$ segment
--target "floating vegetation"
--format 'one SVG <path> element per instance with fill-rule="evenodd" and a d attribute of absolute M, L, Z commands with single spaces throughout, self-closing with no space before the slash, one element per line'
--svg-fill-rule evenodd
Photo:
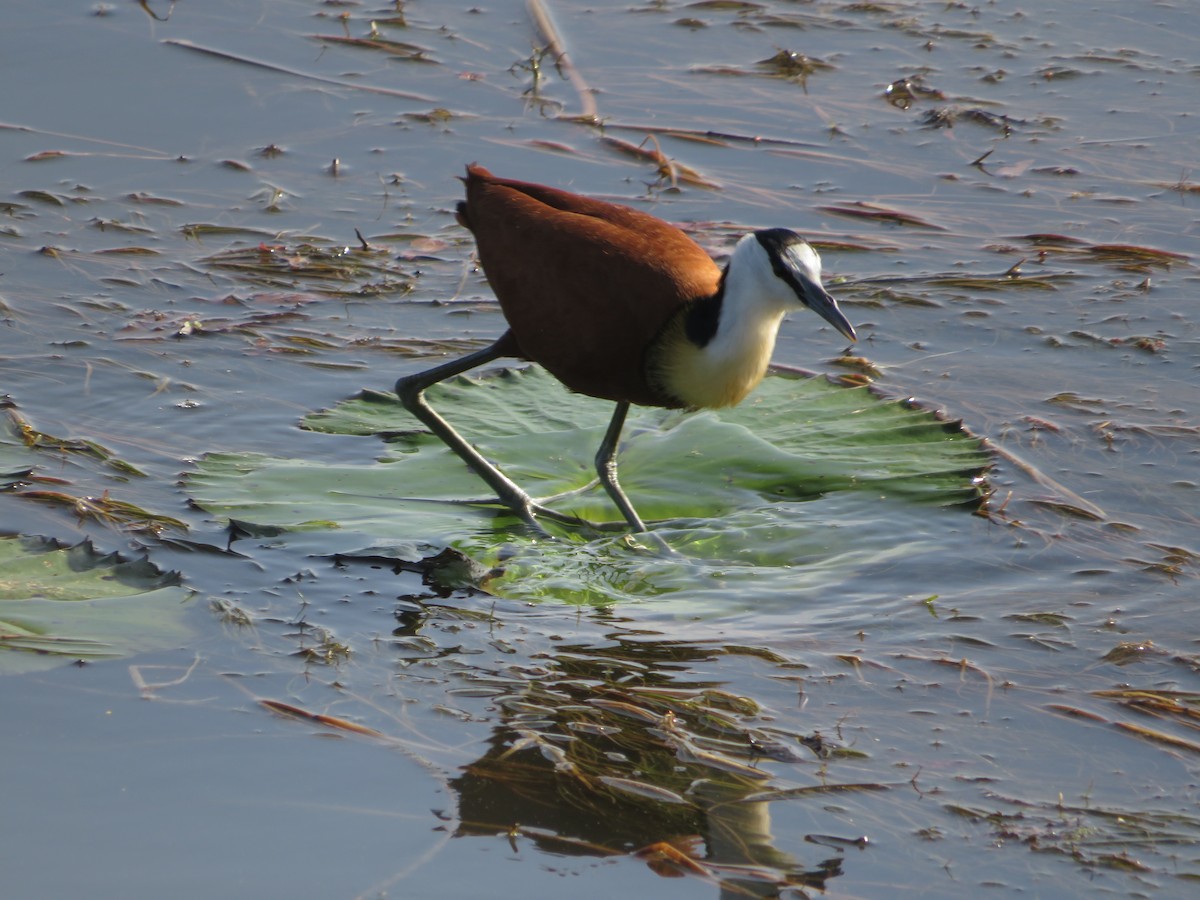
<path fill-rule="evenodd" d="M 15 182 L 0 203 L 2 359 L 10 400 L 0 423 L 0 516 L 10 530 L 51 531 L 64 541 L 0 541 L 0 583 L 32 596 L 0 599 L 0 671 L 155 652 L 154 663 L 191 663 L 179 721 L 248 708 L 272 745 L 290 732 L 325 759 L 326 788 L 338 795 L 339 760 L 394 769 L 405 753 L 441 794 L 433 803 L 412 783 L 392 819 L 428 836 L 364 854 L 328 852 L 315 893 L 430 895 L 462 858 L 511 859 L 517 891 L 629 879 L 686 876 L 715 896 L 978 892 L 1152 894 L 1200 882 L 1194 769 L 1200 756 L 1195 620 L 1197 455 L 1194 200 L 1200 193 L 1188 105 L 1197 78 L 1183 4 L 1159 4 L 1150 18 L 1096 5 L 1053 21 L 996 4 L 641 1 L 600 15 L 549 0 L 462 7 L 410 3 L 224 4 L 219 11 L 159 1 L 167 27 L 125 16 L 83 20 L 118 59 L 177 58 L 154 71 L 154 95 L 207 98 L 223 130 L 180 107 L 147 132 L 145 109 L 125 103 L 95 131 L 87 97 L 122 93 L 111 66 L 83 73 L 84 92 L 44 93 L 80 73 L 78 32 L 8 17 L 11 34 L 43 43 L 11 109 L 45 128 L 0 122 Z M 462 164 L 476 158 L 511 176 L 652 202 L 716 251 L 753 226 L 792 225 L 811 235 L 862 329 L 852 354 L 839 355 L 809 318 L 788 327 L 778 354 L 833 374 L 807 383 L 772 378 L 744 409 L 694 415 L 639 410 L 620 458 L 628 488 L 671 554 L 617 526 L 532 535 L 382 391 L 310 413 L 430 358 L 483 348 L 504 328 L 466 232 L 452 224 Z M 600 520 L 613 513 L 590 465 L 612 407 L 562 393 L 536 371 L 446 385 L 444 412 L 474 443 L 555 508 Z M 160 716 L 123 715 L 155 689 L 122 664 L 9 683 L 17 742 L 46 730 L 18 727 L 45 696 L 84 744 L 97 710 L 130 772 Z M 186 635 L 180 576 L 75 543 L 84 532 L 184 571 L 213 612 L 199 640 Z M 196 719 L 171 749 L 244 764 L 255 751 Z M 60 891 L 59 871 L 15 846 L 7 881 Z M 75 804 L 58 817 L 83 834 L 104 826 L 104 804 Z M 23 772 L 46 780 L 25 793 L 35 807 L 60 778 L 54 752 Z M 263 883 L 280 887 L 280 867 L 248 843 L 230 864 L 262 865 Z M 315 815 L 370 817 L 372 802 L 342 794 Z M 265 781 L 266 810 L 295 801 Z M 949 414 L 879 395 L 926 397 Z M 108 862 L 137 873 L 136 847 Z M 90 754 L 88 777 L 105 779 L 103 754 Z M 204 33 L 230 50 L 175 40 Z"/>
<path fill-rule="evenodd" d="M 916 215 L 862 201 L 849 204 L 844 204 L 819 207 L 822 211 L 856 219 L 863 219 L 888 224 L 924 228 L 940 231 L 946 231 L 943 227 L 927 221 Z"/>
<path fill-rule="evenodd" d="M 1027 123 L 1002 114 L 999 115 L 980 108 L 948 106 L 926 112 L 921 119 L 922 126 L 926 128 L 952 128 L 958 121 L 964 121 L 999 131 L 1006 135 L 1010 133 L 1013 125 L 1023 125 Z"/>
<path fill-rule="evenodd" d="M 1183 179 L 1173 183 L 1157 183 L 1158 187 L 1178 192 L 1184 194 L 1189 194 L 1200 193 L 1200 183 Z"/>
<path fill-rule="evenodd" d="M 905 110 L 919 100 L 934 100 L 941 101 L 946 99 L 942 91 L 924 86 L 923 79 L 919 77 L 901 78 L 889 84 L 884 92 L 884 99 L 892 105 Z"/>
<path fill-rule="evenodd" d="M 686 8 L 691 9 L 714 11 L 730 11 L 739 13 L 760 12 L 767 8 L 765 4 L 746 0 L 695 0 L 686 4 Z"/>
<path fill-rule="evenodd" d="M 1098 805 L 1077 805 L 1064 803 L 1061 797 L 1053 801 L 1032 801 L 993 795 L 998 807 L 968 806 L 948 803 L 944 808 L 949 813 L 987 828 L 996 840 L 1024 845 L 1034 852 L 1060 854 L 1087 868 L 1117 870 L 1140 873 L 1170 872 L 1182 880 L 1200 879 L 1200 868 L 1179 854 L 1179 848 L 1194 845 L 1200 838 L 1200 819 L 1190 815 L 1151 809 L 1129 809 Z"/>
<path fill-rule="evenodd" d="M 160 535 L 167 530 L 186 531 L 187 525 L 178 519 L 146 510 L 135 504 L 113 498 L 106 492 L 98 497 L 77 496 L 61 491 L 27 489 L 17 495 L 23 499 L 68 508 L 80 521 L 91 520 L 106 526 L 133 533 Z"/>
<path fill-rule="evenodd" d="M 34 453 L 44 453 L 48 456 L 60 454 L 97 461 L 124 476 L 142 476 L 142 472 L 132 465 L 118 458 L 97 442 L 80 438 L 64 438 L 52 435 L 38 429 L 19 413 L 14 404 L 0 403 L 0 408 L 3 412 L 0 418 L 3 425 L 0 429 L 0 449 L 18 443 Z"/>
<path fill-rule="evenodd" d="M 355 723 L 343 718 L 321 713 L 314 713 L 292 704 L 270 699 L 263 699 L 258 702 L 265 708 L 281 716 L 308 721 L 332 729 L 360 736 L 383 738 L 382 733 L 368 727 Z"/>
<path fill-rule="evenodd" d="M 286 531 L 310 532 L 322 522 L 336 531 L 338 544 L 379 547 L 400 539 L 438 546 L 451 545 L 488 576 L 477 584 L 500 596 L 602 605 L 623 598 L 698 594 L 700 569 L 721 573 L 712 588 L 720 594 L 739 580 L 796 584 L 796 560 L 819 554 L 812 541 L 836 525 L 803 508 L 808 502 L 846 491 L 858 499 L 834 504 L 852 518 L 886 500 L 895 501 L 890 515 L 916 515 L 929 505 L 975 508 L 986 494 L 990 456 L 976 439 L 914 403 L 882 400 L 864 388 L 835 387 L 823 379 L 768 378 L 742 408 L 691 415 L 644 409 L 632 416 L 621 463 L 626 488 L 657 523 L 655 533 L 681 553 L 679 558 L 650 555 L 618 531 L 566 530 L 561 541 L 548 545 L 490 499 L 478 499 L 486 490 L 431 437 L 420 433 L 391 395 L 370 393 L 308 418 L 305 427 L 330 434 L 378 434 L 391 442 L 390 461 L 338 466 L 251 454 L 209 454 L 185 478 L 194 503 L 211 514 Z M 572 396 L 540 368 L 452 380 L 436 387 L 440 408 L 476 442 L 481 451 L 564 512 L 602 523 L 619 516 L 597 484 L 588 464 L 609 420 L 609 404 Z M 856 538 L 856 567 L 875 554 L 886 558 L 899 547 L 894 533 Z M 852 564 L 835 556 L 827 565 Z M 404 560 L 395 551 L 379 555 Z"/>
<path fill-rule="evenodd" d="M 754 64 L 760 71 L 776 76 L 793 79 L 803 79 L 817 71 L 826 70 L 832 70 L 834 66 L 818 58 L 810 57 L 805 54 L 786 49 L 781 49 L 770 57 L 758 61 Z"/>
<path fill-rule="evenodd" d="M 458 118 L 474 118 L 469 114 L 456 113 L 445 107 L 437 107 L 424 112 L 411 112 L 402 114 L 401 120 L 430 125 L 444 125 Z"/>
<path fill-rule="evenodd" d="M 1111 264 L 1140 271 L 1142 267 L 1170 268 L 1175 265 L 1190 263 L 1190 257 L 1182 253 L 1143 246 L 1123 244 L 1094 244 L 1078 238 L 1055 234 L 1031 234 L 1013 238 L 1039 248 L 1041 258 L 1057 257 L 1101 264 Z"/>
<path fill-rule="evenodd" d="M 133 203 L 150 206 L 181 207 L 185 205 L 182 201 L 171 198 L 157 196 L 143 191 L 138 191 L 126 195 L 125 199 Z"/>
<path fill-rule="evenodd" d="M 846 283 L 844 287 L 853 291 L 855 298 L 871 296 L 878 300 L 935 307 L 941 307 L 941 303 L 926 296 L 917 297 L 911 294 L 898 292 L 895 287 L 905 285 L 920 285 L 930 292 L 938 289 L 975 294 L 981 292 L 1020 291 L 1056 291 L 1076 281 L 1076 276 L 1064 273 L 1047 273 L 1029 276 L 1022 273 L 1016 266 L 1002 273 L 963 275 L 955 273 L 936 273 L 908 276 L 890 276 L 861 279 Z"/>
<path fill-rule="evenodd" d="M 201 264 L 211 269 L 229 272 L 250 283 L 273 288 L 293 288 L 300 285 L 322 294 L 334 296 L 364 296 L 404 294 L 412 289 L 411 277 L 383 250 L 338 246 L 325 246 L 308 243 L 293 245 L 264 243 L 252 247 L 236 247 L 202 259 Z"/>
<path fill-rule="evenodd" d="M 780 49 L 772 56 L 756 61 L 749 67 L 722 65 L 709 65 L 693 67 L 692 71 L 697 74 L 764 77 L 783 79 L 807 87 L 807 80 L 809 76 L 818 72 L 834 70 L 835 66 L 823 60 L 787 49 Z"/>
<path fill-rule="evenodd" d="M 297 624 L 297 628 L 301 635 L 301 645 L 295 653 L 309 663 L 330 666 L 337 666 L 350 658 L 352 652 L 350 646 L 340 639 L 329 629 L 312 625 L 306 621 Z"/>
<path fill-rule="evenodd" d="M 48 150 L 33 154 L 24 158 L 24 162 L 43 162 L 49 160 L 57 160 L 72 155 L 65 151 L 57 150 Z"/>
<path fill-rule="evenodd" d="M 70 202 L 69 198 L 62 197 L 47 191 L 30 189 L 20 191 L 16 194 L 24 199 L 43 204 L 60 207 L 64 207 Z"/>
<path fill-rule="evenodd" d="M 199 240 L 208 237 L 238 237 L 261 238 L 265 240 L 276 237 L 276 233 L 267 230 L 241 226 L 231 226 L 208 223 L 194 223 L 181 226 L 180 230 L 187 238 Z"/>
<path fill-rule="evenodd" d="M 189 633 L 182 623 L 182 602 L 189 593 L 179 586 L 179 573 L 162 571 L 144 559 L 129 560 L 115 553 L 99 553 L 88 540 L 71 546 L 43 538 L 0 537 L 0 674 L 35 671 L 82 660 L 113 658 L 178 644 Z"/>
<path fill-rule="evenodd" d="M 1175 262 L 1187 262 L 1190 258 L 1185 254 L 1162 250 L 1161 249 L 1119 244 L 1096 244 L 1088 248 L 1088 252 L 1103 262 L 1135 263 L 1140 264 L 1144 263 L 1162 267 L 1166 267 Z"/>
<path fill-rule="evenodd" d="M 720 186 L 689 167 L 667 157 L 661 150 L 655 137 L 652 135 L 638 145 L 610 136 L 601 136 L 601 142 L 619 152 L 636 159 L 653 163 L 656 167 L 659 184 L 669 184 L 673 189 L 681 183 L 706 189 L 719 190 Z M 653 145 L 653 149 L 646 146 L 648 142 Z"/>
<path fill-rule="evenodd" d="M 96 442 L 83 439 L 65 439 L 52 436 L 35 428 L 10 403 L 0 418 L 0 484 L 21 500 L 67 510 L 80 522 L 89 521 L 124 532 L 158 536 L 170 531 L 187 531 L 187 525 L 178 519 L 142 508 L 137 504 L 116 498 L 106 489 L 96 497 L 68 491 L 69 482 L 62 476 L 63 460 L 67 459 L 86 468 L 98 463 L 107 480 L 144 477 L 144 473 L 116 456 Z"/>
<path fill-rule="evenodd" d="M 384 38 L 376 33 L 369 37 L 356 37 L 333 35 L 310 35 L 311 39 L 323 43 L 382 52 L 395 59 L 423 63 L 435 63 L 428 48 L 407 42 Z"/>

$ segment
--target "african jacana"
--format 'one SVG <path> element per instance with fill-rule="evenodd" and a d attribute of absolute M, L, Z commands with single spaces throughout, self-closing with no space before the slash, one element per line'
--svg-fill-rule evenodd
<path fill-rule="evenodd" d="M 465 178 L 466 200 L 457 205 L 457 220 L 474 234 L 480 261 L 509 326 L 495 344 L 460 359 L 398 380 L 395 390 L 404 406 L 463 459 L 515 513 L 536 527 L 535 516 L 579 522 L 541 506 L 489 462 L 428 405 L 422 394 L 432 384 L 503 356 L 537 361 L 572 391 L 617 402 L 616 409 L 594 462 L 601 482 L 633 530 L 647 530 L 618 483 L 615 451 L 630 404 L 675 408 L 725 407 L 739 403 L 764 377 L 783 316 L 804 306 L 816 312 L 849 340 L 855 340 L 854 329 L 822 285 L 820 255 L 795 232 L 777 227 L 742 236 L 723 270 L 680 229 L 641 211 L 540 185 L 499 178 L 477 165 L 470 165 Z"/>

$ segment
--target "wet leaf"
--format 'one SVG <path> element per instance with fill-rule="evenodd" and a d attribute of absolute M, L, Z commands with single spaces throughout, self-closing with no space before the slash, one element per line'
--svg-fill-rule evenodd
<path fill-rule="evenodd" d="M 470 114 L 454 112 L 444 107 L 436 107 L 426 112 L 403 113 L 401 119 L 432 125 L 445 124 L 456 118 L 471 118 Z"/>
<path fill-rule="evenodd" d="M 49 192 L 38 190 L 24 190 L 17 193 L 19 197 L 29 200 L 58 207 L 66 206 L 66 201 L 62 198 Z"/>
<path fill-rule="evenodd" d="M 324 43 L 329 43 L 382 52 L 386 53 L 396 58 L 411 61 L 429 63 L 435 62 L 429 55 L 430 51 L 426 48 L 414 44 L 377 37 L 369 37 L 363 38 L 334 35 L 311 35 L 312 39 Z"/>
<path fill-rule="evenodd" d="M 652 801 L 662 803 L 685 805 L 691 805 L 690 801 L 673 791 L 644 782 L 612 776 L 601 776 L 596 780 L 614 790 Z"/>
<path fill-rule="evenodd" d="M 688 3 L 687 8 L 713 11 L 756 12 L 766 8 L 763 4 L 746 0 L 695 0 L 695 2 Z"/>
<path fill-rule="evenodd" d="M 46 150 L 31 155 L 24 158 L 25 162 L 41 162 L 49 160 L 57 160 L 72 155 L 66 151 L 56 150 Z"/>
<path fill-rule="evenodd" d="M 1090 248 L 1091 254 L 1105 261 L 1140 262 L 1166 267 L 1176 262 L 1185 262 L 1190 259 L 1187 255 L 1155 248 L 1130 245 L 1114 244 L 1097 244 Z"/>
<path fill-rule="evenodd" d="M 931 223 L 915 215 L 892 209 L 881 207 L 877 205 L 860 201 L 852 204 L 826 206 L 818 207 L 823 211 L 842 216 L 859 219 L 866 219 L 896 225 L 925 228 L 941 231 L 946 230 L 941 226 Z"/>
<path fill-rule="evenodd" d="M 179 586 L 179 574 L 160 570 L 146 560 L 128 560 L 116 554 L 99 554 L 88 541 L 69 547 L 41 538 L 0 537 L 0 673 L 36 671 L 79 660 L 112 658 L 173 646 L 183 641 L 189 632 L 183 623 L 183 602 L 189 593 Z"/>
<path fill-rule="evenodd" d="M 628 596 L 659 596 L 706 583 L 698 574 L 712 567 L 714 599 L 743 577 L 795 587 L 809 564 L 811 578 L 829 577 L 828 570 L 913 551 L 898 535 L 894 515 L 936 516 L 929 507 L 978 503 L 981 490 L 978 478 L 991 462 L 978 440 L 912 403 L 884 400 L 864 388 L 840 389 L 822 378 L 769 377 L 745 404 L 729 411 L 692 413 L 639 409 L 628 423 L 620 460 L 623 485 L 642 515 L 657 522 L 654 532 L 685 555 L 678 559 L 656 557 L 621 534 L 567 530 L 560 542 L 545 544 L 487 497 L 487 488 L 439 441 L 422 431 L 390 394 L 368 393 L 307 419 L 307 428 L 333 433 L 381 436 L 390 442 L 386 460 L 348 466 L 236 453 L 209 454 L 185 480 L 195 503 L 213 515 L 287 530 L 339 525 L 330 553 L 401 540 L 451 544 L 484 571 L 502 567 L 503 573 L 487 581 L 487 591 L 511 597 L 562 597 L 578 602 L 606 602 Z M 515 480 L 562 511 L 596 522 L 618 522 L 619 515 L 595 480 L 591 462 L 611 414 L 611 404 L 569 394 L 547 372 L 535 368 L 453 380 L 430 390 L 431 402 Z M 894 504 L 887 529 L 867 526 L 886 497 Z M 826 545 L 840 521 L 855 537 L 834 550 Z M 838 495 L 824 515 L 807 503 Z"/>
<path fill-rule="evenodd" d="M 777 53 L 770 57 L 758 61 L 754 64 L 761 70 L 777 76 L 792 78 L 803 78 L 819 70 L 827 70 L 834 67 L 823 60 L 790 50 L 780 49 Z"/>

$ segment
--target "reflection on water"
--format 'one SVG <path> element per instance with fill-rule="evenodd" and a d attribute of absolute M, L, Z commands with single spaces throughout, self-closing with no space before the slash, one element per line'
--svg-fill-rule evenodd
<path fill-rule="evenodd" d="M 357 894 L 372 888 L 460 896 L 492 883 L 500 859 L 525 893 L 771 896 L 808 886 L 879 895 L 910 887 L 956 897 L 979 884 L 1026 893 L 1172 892 L 1195 842 L 1196 40 L 1187 5 L 652 4 L 603 13 L 572 0 L 546 4 L 574 66 L 559 72 L 521 2 L 466 11 L 415 3 L 375 10 L 273 0 L 46 11 L 44 3 L 10 3 L 0 45 L 22 88 L 6 94 L 0 352 L 12 426 L 0 443 L 0 525 L 178 570 L 196 595 L 188 609 L 195 647 L 164 662 L 189 675 L 123 720 L 121 739 L 94 722 L 95 690 L 125 716 L 137 696 L 118 664 L 6 679 L 6 754 L 24 760 L 28 790 L 7 795 L 31 827 L 13 835 L 16 885 L 75 888 L 68 872 L 44 864 L 39 796 L 80 763 L 48 750 L 90 739 L 99 780 L 166 799 L 131 805 L 124 829 L 166 834 L 173 818 L 223 833 L 195 763 L 218 756 L 231 773 L 254 759 L 258 813 L 297 802 L 287 778 L 276 779 L 260 738 L 234 741 L 221 722 L 239 708 L 287 744 L 275 775 L 300 765 L 352 822 L 365 867 L 341 851 L 321 861 Z M 298 460 L 318 471 L 375 464 L 375 437 L 299 431 L 302 417 L 400 375 L 486 343 L 503 327 L 465 233 L 452 223 L 463 164 L 626 201 L 686 225 L 715 254 L 749 226 L 790 225 L 820 245 L 830 283 L 862 335 L 858 361 L 831 361 L 827 342 L 803 319 L 785 322 L 777 360 L 808 369 L 872 379 L 887 396 L 916 398 L 988 439 L 1000 451 L 986 517 L 833 495 L 798 512 L 845 525 L 798 552 L 789 569 L 710 571 L 666 601 L 646 591 L 610 612 L 538 606 L 420 584 L 438 536 L 358 544 L 327 521 L 276 534 L 223 523 L 192 507 L 179 477 L 204 453 Z M 376 729 L 388 738 L 309 741 L 228 685 Z M 421 784 L 380 801 L 438 838 L 394 860 L 362 780 Z M 156 893 L 134 844 L 108 841 L 89 860 L 90 885 L 137 882 Z M 245 844 L 221 844 L 223 865 L 260 897 L 281 858 Z M 62 836 L 74 854 L 114 799 L 63 797 L 54 805 L 83 830 Z M 258 838 L 295 846 L 322 818 L 263 816 Z M 180 841 L 177 872 L 202 871 L 213 845 Z M 884 785 L 887 791 L 805 794 L 815 786 Z M 856 566 L 863 543 L 897 548 Z M 604 128 L 571 118 L 593 101 Z"/>

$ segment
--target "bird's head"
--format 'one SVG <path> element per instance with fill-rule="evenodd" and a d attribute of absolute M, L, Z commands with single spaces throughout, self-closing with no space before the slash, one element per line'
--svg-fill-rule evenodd
<path fill-rule="evenodd" d="M 821 262 L 817 251 L 795 232 L 780 227 L 753 232 L 744 236 L 738 243 L 731 258 L 728 271 L 731 277 L 750 280 L 743 288 L 758 293 L 765 302 L 778 304 L 785 310 L 808 308 L 815 312 L 851 341 L 856 340 L 855 331 L 835 300 L 824 288 L 821 279 Z"/>

